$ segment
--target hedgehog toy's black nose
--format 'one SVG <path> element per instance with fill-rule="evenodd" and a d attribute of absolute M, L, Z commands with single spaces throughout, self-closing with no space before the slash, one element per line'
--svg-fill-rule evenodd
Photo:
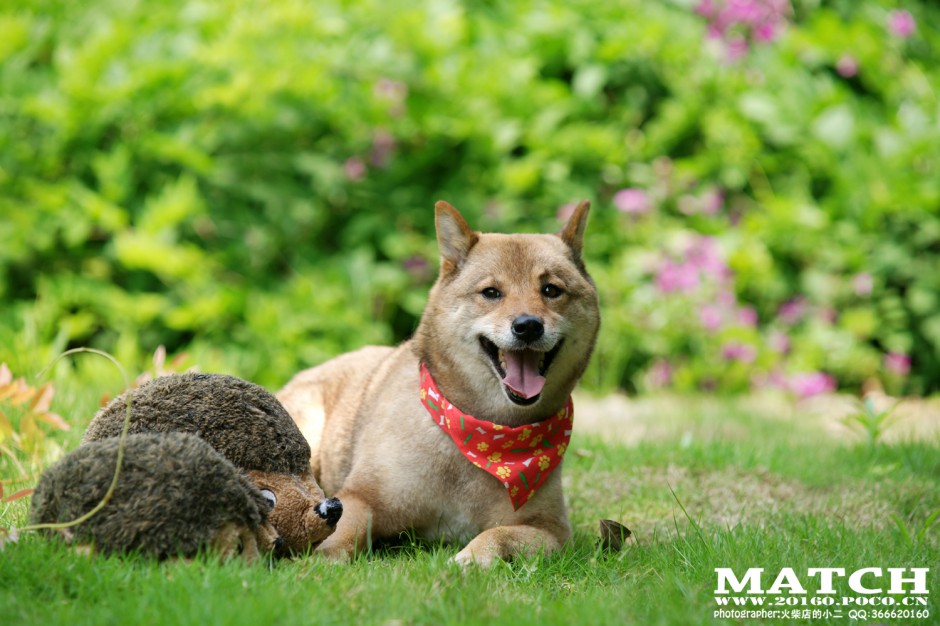
<path fill-rule="evenodd" d="M 511 329 L 514 336 L 519 339 L 526 342 L 532 342 L 538 340 L 544 333 L 544 326 L 542 321 L 537 317 L 530 315 L 522 315 L 513 320 L 511 325 Z"/>
<path fill-rule="evenodd" d="M 278 536 L 273 543 L 273 547 L 272 551 L 275 557 L 281 557 L 285 556 L 289 553 L 286 549 L 285 543 L 282 537 Z"/>
<path fill-rule="evenodd" d="M 316 507 L 317 514 L 330 526 L 336 525 L 342 515 L 343 507 L 339 499 L 335 498 L 331 498 L 323 501 Z"/>

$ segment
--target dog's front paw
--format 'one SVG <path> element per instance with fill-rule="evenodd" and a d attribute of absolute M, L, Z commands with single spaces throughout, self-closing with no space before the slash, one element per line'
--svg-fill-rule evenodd
<path fill-rule="evenodd" d="M 462 567 L 468 567 L 472 565 L 484 568 L 491 568 L 499 557 L 491 552 L 484 549 L 475 551 L 468 545 L 455 556 L 453 560 Z"/>
<path fill-rule="evenodd" d="M 314 552 L 319 557 L 331 562 L 338 563 L 347 563 L 351 562 L 353 556 L 354 550 L 338 541 L 330 541 L 331 538 L 329 538 L 318 546 Z"/>

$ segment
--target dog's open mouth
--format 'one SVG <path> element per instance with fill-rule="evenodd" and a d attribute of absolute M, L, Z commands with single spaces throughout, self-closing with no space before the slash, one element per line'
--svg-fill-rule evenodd
<path fill-rule="evenodd" d="M 560 340 L 552 349 L 546 352 L 526 349 L 518 351 L 502 350 L 486 337 L 480 336 L 480 342 L 483 350 L 490 359 L 502 380 L 507 395 L 512 402 L 525 406 L 533 404 L 538 401 L 545 383 L 545 375 L 564 342 Z"/>

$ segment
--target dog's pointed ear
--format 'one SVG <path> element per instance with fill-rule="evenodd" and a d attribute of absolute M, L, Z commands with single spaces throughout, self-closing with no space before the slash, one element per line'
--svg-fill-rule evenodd
<path fill-rule="evenodd" d="M 478 234 L 473 231 L 458 211 L 451 205 L 445 201 L 438 201 L 435 206 L 435 221 L 438 243 L 441 256 L 441 273 L 446 274 L 458 269 L 463 263 L 472 248 L 478 240 Z"/>
<path fill-rule="evenodd" d="M 580 259 L 582 254 L 583 244 L 583 237 L 585 230 L 590 207 L 589 201 L 583 200 L 577 206 L 572 213 L 567 222 L 559 234 L 559 236 L 572 250 L 576 259 Z"/>

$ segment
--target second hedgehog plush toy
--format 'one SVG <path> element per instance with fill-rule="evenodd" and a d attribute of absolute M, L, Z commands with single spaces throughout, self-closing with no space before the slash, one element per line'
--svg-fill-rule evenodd
<path fill-rule="evenodd" d="M 261 491 L 273 507 L 268 518 L 290 552 L 301 552 L 317 545 L 332 533 L 342 512 L 342 506 L 338 499 L 327 499 L 309 470 L 310 448 L 297 426 L 275 397 L 260 386 L 233 376 L 216 374 L 186 373 L 156 378 L 131 391 L 132 409 L 129 433 L 159 433 L 182 432 L 197 435 L 245 474 Z M 116 398 L 98 412 L 84 434 L 82 444 L 118 436 L 122 429 L 126 411 L 126 394 Z"/>
<path fill-rule="evenodd" d="M 191 557 L 203 549 L 214 549 L 227 557 L 239 554 L 249 561 L 275 548 L 275 532 L 264 522 L 271 506 L 245 476 L 203 440 L 186 433 L 165 434 L 136 434 L 127 436 L 122 465 L 114 493 L 106 506 L 82 523 L 46 533 L 52 535 L 57 532 L 67 540 L 106 554 L 134 551 L 158 558 L 177 556 Z M 89 512 L 102 500 L 110 485 L 115 471 L 119 442 L 116 437 L 81 446 L 44 472 L 32 497 L 31 522 L 37 524 L 70 522 Z"/>

